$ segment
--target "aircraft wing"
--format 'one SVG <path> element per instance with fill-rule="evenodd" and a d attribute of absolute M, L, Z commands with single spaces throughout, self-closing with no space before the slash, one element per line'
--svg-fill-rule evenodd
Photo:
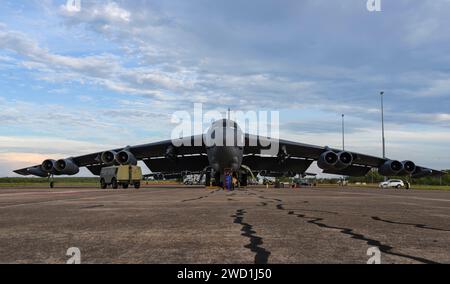
<path fill-rule="evenodd" d="M 161 141 L 159 142 L 113 149 L 108 151 L 118 153 L 125 150 L 132 154 L 138 160 L 142 160 L 152 172 L 165 173 L 181 172 L 186 171 L 200 171 L 208 166 L 208 160 L 206 154 L 206 150 L 203 144 L 202 135 L 197 135 L 181 139 L 184 143 L 183 146 L 177 147 L 173 146 L 172 140 Z M 97 152 L 81 156 L 66 158 L 78 167 L 86 167 L 95 175 L 99 175 L 102 168 L 108 165 L 102 163 L 101 156 L 103 152 Z M 43 177 L 47 177 L 48 173 L 42 171 L 41 165 L 38 165 L 14 171 L 16 173 L 22 175 L 34 175 Z M 53 174 L 58 175 L 55 171 Z"/>
<path fill-rule="evenodd" d="M 304 174 L 313 162 L 321 159 L 325 153 L 332 152 L 338 154 L 341 150 L 283 140 L 279 140 L 279 150 L 273 155 L 265 155 L 264 150 L 270 149 L 270 144 L 277 141 L 267 138 L 246 134 L 244 151 L 243 164 L 249 167 L 253 171 L 272 173 L 274 176 L 287 173 L 291 175 Z M 209 165 L 202 134 L 181 139 L 184 145 L 174 148 L 172 139 L 158 142 L 109 150 L 109 152 L 116 153 L 126 151 L 137 160 L 142 160 L 152 172 L 166 174 L 185 172 L 202 171 Z M 391 160 L 348 151 L 351 156 L 351 165 L 339 168 L 327 167 L 323 173 L 352 176 L 364 176 L 373 168 L 384 168 Z M 106 152 L 98 152 L 90 154 L 66 159 L 74 168 L 86 167 L 95 175 L 99 175 L 102 168 L 109 164 L 102 162 L 102 155 Z M 440 176 L 446 173 L 421 166 L 415 166 L 414 171 L 410 173 L 413 177 Z M 41 164 L 14 171 L 21 175 L 32 175 L 47 177 L 48 173 L 43 171 Z M 71 175 L 77 172 L 62 172 L 52 171 L 54 175 L 66 174 Z"/>
<path fill-rule="evenodd" d="M 272 139 L 254 135 L 246 134 L 245 139 L 246 146 L 244 152 L 244 159 L 243 163 L 255 171 L 265 171 L 268 173 L 277 173 L 304 174 L 308 168 L 314 161 L 318 161 L 323 154 L 329 151 L 336 153 L 342 152 L 342 150 L 300 143 L 284 140 L 279 140 L 279 150 L 278 155 L 266 156 L 261 154 L 261 150 L 268 150 L 271 144 L 277 141 Z M 323 170 L 324 173 L 351 176 L 364 176 L 373 168 L 379 169 L 392 160 L 349 151 L 345 151 L 351 154 L 352 158 L 352 165 L 340 169 L 331 167 Z M 416 166 L 414 171 L 411 173 L 412 177 L 435 176 L 445 175 L 446 173 L 442 171 L 430 169 L 422 166 Z"/>

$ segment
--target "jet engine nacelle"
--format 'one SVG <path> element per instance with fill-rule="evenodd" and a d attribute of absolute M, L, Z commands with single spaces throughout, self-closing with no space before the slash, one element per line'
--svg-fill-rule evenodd
<path fill-rule="evenodd" d="M 394 176 L 398 175 L 402 170 L 403 172 L 403 163 L 400 162 L 396 160 L 388 160 L 390 161 L 386 161 L 378 170 L 379 174 L 383 176 Z"/>
<path fill-rule="evenodd" d="M 338 156 L 335 152 L 329 151 L 327 151 L 320 156 L 317 162 L 319 168 L 324 169 L 322 170 L 333 169 L 337 162 L 339 157 Z"/>
<path fill-rule="evenodd" d="M 337 169 L 344 169 L 350 166 L 353 162 L 353 155 L 350 153 L 345 151 L 338 153 L 338 162 L 336 166 Z"/>
<path fill-rule="evenodd" d="M 130 152 L 126 150 L 123 150 L 117 154 L 115 158 L 117 162 L 118 162 L 122 165 L 137 165 L 137 160 L 135 156 Z"/>
<path fill-rule="evenodd" d="M 319 167 L 320 168 L 324 170 L 340 170 L 344 169 L 348 167 L 352 164 L 353 160 L 353 156 L 351 153 L 343 151 L 344 152 L 336 153 L 332 151 L 327 151 L 322 154 L 319 158 L 317 163 Z"/>
<path fill-rule="evenodd" d="M 116 157 L 117 153 L 114 151 L 106 151 L 101 154 L 101 159 L 102 163 L 106 164 L 107 165 L 113 165 L 115 162 Z"/>
<path fill-rule="evenodd" d="M 62 160 L 58 160 L 55 164 L 55 168 L 60 174 L 67 175 L 74 175 L 79 173 L 79 167 L 70 159 L 60 159 Z"/>
<path fill-rule="evenodd" d="M 411 175 L 415 172 L 416 168 L 416 166 L 414 162 L 410 161 L 404 161 L 402 162 L 403 166 L 403 170 L 398 174 L 401 175 Z"/>
<path fill-rule="evenodd" d="M 51 159 L 47 159 L 49 160 L 45 160 L 41 165 L 42 172 L 43 171 L 47 173 L 55 173 L 56 169 L 55 167 L 56 163 L 56 161 Z"/>

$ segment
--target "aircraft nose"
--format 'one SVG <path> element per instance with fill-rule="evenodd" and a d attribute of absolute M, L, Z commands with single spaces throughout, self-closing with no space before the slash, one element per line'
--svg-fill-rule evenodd
<path fill-rule="evenodd" d="M 216 147 L 216 152 L 214 156 L 213 161 L 218 163 L 221 169 L 231 168 L 236 170 L 239 166 L 239 159 L 238 154 L 235 148 L 236 147 Z"/>

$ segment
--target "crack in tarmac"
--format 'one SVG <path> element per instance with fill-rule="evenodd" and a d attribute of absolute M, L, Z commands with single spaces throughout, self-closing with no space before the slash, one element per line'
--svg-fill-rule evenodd
<path fill-rule="evenodd" d="M 244 216 L 247 212 L 243 209 L 236 210 L 236 214 L 231 216 L 235 218 L 234 223 L 242 225 L 241 231 L 244 233 L 240 234 L 250 239 L 250 244 L 243 246 L 248 249 L 255 253 L 255 257 L 254 262 L 256 264 L 267 264 L 271 252 L 261 247 L 263 243 L 263 239 L 255 234 L 257 233 L 253 230 L 253 226 L 249 224 L 244 222 Z"/>
<path fill-rule="evenodd" d="M 342 233 L 351 236 L 351 238 L 364 241 L 369 245 L 379 247 L 380 251 L 386 254 L 402 257 L 410 259 L 427 264 L 437 264 L 439 263 L 425 258 L 399 253 L 393 252 L 394 247 L 381 243 L 380 241 L 368 238 L 362 234 L 355 233 L 353 229 L 342 227 L 331 226 L 320 222 L 325 219 L 316 217 L 311 217 L 301 214 L 297 214 L 293 211 L 289 211 L 288 214 L 296 216 L 300 218 L 310 219 L 308 223 L 316 225 L 322 228 L 338 230 Z"/>
<path fill-rule="evenodd" d="M 325 219 L 316 217 L 310 217 L 303 214 L 296 214 L 295 211 L 289 210 L 288 214 L 289 215 L 297 216 L 298 218 L 309 219 L 307 223 L 316 225 L 321 228 L 336 230 L 343 234 L 348 235 L 353 239 L 365 241 L 369 245 L 379 247 L 380 251 L 386 254 L 401 257 L 406 258 L 427 264 L 437 264 L 439 263 L 425 258 L 399 253 L 393 252 L 394 247 L 384 244 L 377 240 L 369 238 L 363 234 L 355 233 L 353 229 L 343 227 L 339 227 L 328 225 L 324 223 L 320 223 Z M 280 202 L 276 205 L 276 209 L 284 211 L 289 209 L 284 208 L 284 203 L 281 199 L 267 198 L 263 196 L 258 197 L 262 199 L 268 199 Z M 338 215 L 338 213 L 334 212 L 322 211 L 326 213 L 330 213 Z M 307 209 L 303 211 L 308 211 Z"/>
<path fill-rule="evenodd" d="M 391 224 L 406 225 L 414 226 L 415 227 L 421 229 L 425 229 L 439 231 L 450 232 L 450 230 L 443 229 L 430 227 L 427 225 L 411 223 L 405 223 L 393 221 L 382 219 L 376 216 L 372 216 L 371 218 L 376 221 L 379 221 Z"/>
<path fill-rule="evenodd" d="M 197 198 L 183 200 L 180 202 L 184 202 L 182 203 L 186 202 L 199 200 L 209 197 L 209 195 L 204 195 L 206 196 L 201 196 Z"/>

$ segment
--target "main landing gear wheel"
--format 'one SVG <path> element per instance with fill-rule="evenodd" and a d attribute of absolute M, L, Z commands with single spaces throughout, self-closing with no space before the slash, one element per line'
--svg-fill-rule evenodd
<path fill-rule="evenodd" d="M 100 183 L 101 189 L 106 189 L 107 188 L 107 184 L 106 184 L 104 179 L 101 179 Z"/>
<path fill-rule="evenodd" d="M 113 177 L 112 184 L 112 188 L 114 189 L 118 189 L 118 183 L 116 179 L 114 178 Z"/>
<path fill-rule="evenodd" d="M 49 174 L 48 177 L 49 186 L 52 190 L 54 187 L 54 176 L 51 174 Z"/>

